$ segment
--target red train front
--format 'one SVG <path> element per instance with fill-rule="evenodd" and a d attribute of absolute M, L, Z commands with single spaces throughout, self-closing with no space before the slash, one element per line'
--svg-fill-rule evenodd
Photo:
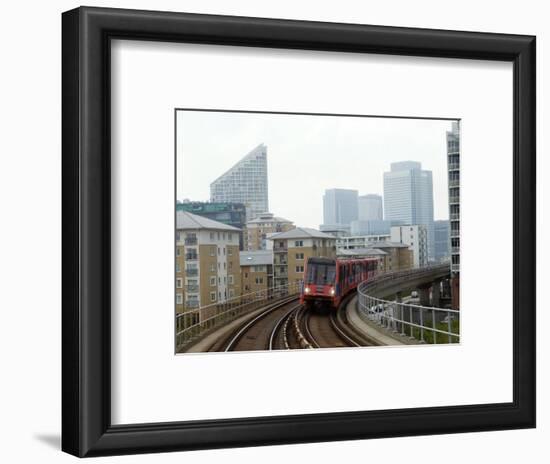
<path fill-rule="evenodd" d="M 304 270 L 304 279 L 300 302 L 310 308 L 336 310 L 345 296 L 357 287 L 359 283 L 373 277 L 377 268 L 377 260 L 373 258 L 357 259 L 337 259 L 317 257 L 309 257 Z"/>

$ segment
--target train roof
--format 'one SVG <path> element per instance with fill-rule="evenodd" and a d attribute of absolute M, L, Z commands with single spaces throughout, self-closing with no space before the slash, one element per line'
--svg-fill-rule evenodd
<path fill-rule="evenodd" d="M 308 263 L 327 264 L 335 264 L 336 260 L 335 258 L 317 257 L 309 257 L 308 259 Z"/>

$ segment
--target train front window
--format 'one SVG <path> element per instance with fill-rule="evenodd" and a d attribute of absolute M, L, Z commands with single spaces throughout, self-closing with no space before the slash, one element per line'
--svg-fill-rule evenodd
<path fill-rule="evenodd" d="M 334 284 L 335 278 L 336 268 L 334 264 L 315 264 L 317 263 L 308 265 L 307 274 L 307 283 L 321 285 Z"/>

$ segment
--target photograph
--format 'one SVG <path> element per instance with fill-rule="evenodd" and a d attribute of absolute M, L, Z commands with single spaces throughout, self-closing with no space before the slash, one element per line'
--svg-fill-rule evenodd
<path fill-rule="evenodd" d="M 460 344 L 460 119 L 245 111 L 177 108 L 175 112 L 175 354 L 450 344 Z"/>

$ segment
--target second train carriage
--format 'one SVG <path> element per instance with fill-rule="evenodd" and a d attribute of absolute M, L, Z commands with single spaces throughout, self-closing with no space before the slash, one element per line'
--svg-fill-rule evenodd
<path fill-rule="evenodd" d="M 352 259 L 339 259 L 316 257 L 309 257 L 306 263 L 300 301 L 309 308 L 336 310 L 345 296 L 356 288 L 359 283 L 373 278 L 376 273 L 378 261 L 376 258 Z"/>

